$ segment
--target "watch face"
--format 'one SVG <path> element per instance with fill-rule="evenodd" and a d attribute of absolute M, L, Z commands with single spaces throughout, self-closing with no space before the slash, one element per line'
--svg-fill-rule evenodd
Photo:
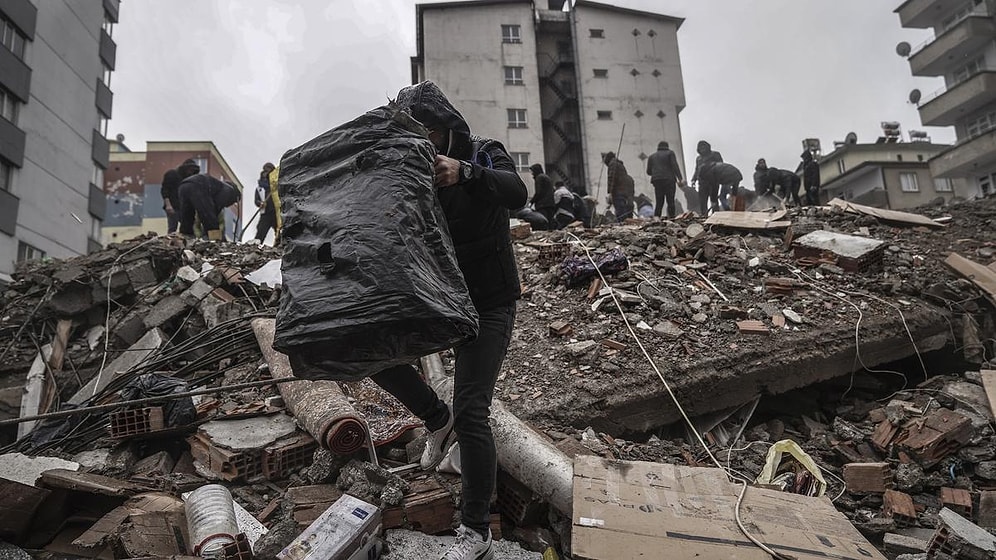
<path fill-rule="evenodd" d="M 461 172 L 463 179 L 467 180 L 471 178 L 472 174 L 472 168 L 469 164 L 463 163 L 461 165 Z"/>

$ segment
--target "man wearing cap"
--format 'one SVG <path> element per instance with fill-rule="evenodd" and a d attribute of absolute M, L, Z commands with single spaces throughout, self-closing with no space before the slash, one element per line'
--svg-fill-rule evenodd
<path fill-rule="evenodd" d="M 179 188 L 180 217 L 179 232 L 187 236 L 194 236 L 194 218 L 199 220 L 203 231 L 209 240 L 223 240 L 223 235 L 219 219 L 221 211 L 239 201 L 241 194 L 236 187 L 204 174 L 200 174 L 200 167 L 193 159 L 186 159 L 177 170 L 182 178 Z"/>

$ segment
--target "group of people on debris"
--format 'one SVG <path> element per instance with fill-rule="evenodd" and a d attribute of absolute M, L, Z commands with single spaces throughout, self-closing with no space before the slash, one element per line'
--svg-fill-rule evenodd
<path fill-rule="evenodd" d="M 675 153 L 665 140 L 658 144 L 657 151 L 648 157 L 646 171 L 654 188 L 655 200 L 635 191 L 635 183 L 622 161 L 611 151 L 602 156 L 607 170 L 608 197 L 606 201 L 615 220 L 620 222 L 635 216 L 646 218 L 661 217 L 665 208 L 667 218 L 674 218 L 679 212 L 680 203 L 676 201 L 676 192 L 681 190 L 690 209 L 704 216 L 710 211 L 735 209 L 734 202 L 739 196 L 745 200 L 769 195 L 797 205 L 814 205 L 819 203 L 820 174 L 819 165 L 810 151 L 804 151 L 801 156 L 802 161 L 795 172 L 767 166 L 764 158 L 759 159 L 755 168 L 753 194 L 742 187 L 743 175 L 737 167 L 724 161 L 722 155 L 706 141 L 698 142 L 695 169 L 689 185 L 683 178 Z M 535 191 L 530 206 L 516 211 L 515 216 L 530 223 L 534 229 L 560 229 L 579 219 L 589 228 L 596 202 L 580 189 L 569 188 L 561 181 L 554 183 L 538 163 L 531 166 Z M 805 201 L 799 196 L 804 186 Z"/>
<path fill-rule="evenodd" d="M 217 240 L 224 240 L 224 227 L 223 210 L 241 200 L 241 192 L 233 183 L 217 179 L 201 171 L 199 163 L 193 159 L 186 159 L 177 168 L 167 170 L 162 179 L 161 194 L 167 219 L 167 233 L 172 234 L 178 232 L 182 235 Z M 268 162 L 263 167 L 254 195 L 259 217 L 256 238 L 261 244 L 272 228 L 279 237 L 280 225 L 279 196 L 277 192 L 277 171 L 274 165 Z"/>

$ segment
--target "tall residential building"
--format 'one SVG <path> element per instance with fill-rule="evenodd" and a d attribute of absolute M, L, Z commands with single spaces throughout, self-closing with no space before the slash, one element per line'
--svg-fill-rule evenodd
<path fill-rule="evenodd" d="M 62 257 L 84 254 L 99 245 L 101 222 L 104 216 L 103 175 L 108 163 L 109 146 L 105 136 L 112 105 L 110 78 L 115 65 L 116 46 L 111 37 L 113 28 L 118 19 L 119 0 L 0 0 L 0 193 L 0 273 L 11 273 L 17 261 L 45 256 Z"/>
<path fill-rule="evenodd" d="M 933 29 L 933 36 L 910 52 L 908 59 L 913 76 L 943 77 L 946 84 L 942 89 L 919 99 L 919 110 L 922 123 L 927 126 L 954 126 L 958 140 L 954 146 L 931 159 L 929 163 L 932 175 L 943 178 L 964 178 L 986 195 L 996 194 L 996 0 L 906 0 L 895 10 L 905 28 Z"/>
<path fill-rule="evenodd" d="M 212 141 L 149 141 L 145 152 L 133 152 L 126 147 L 122 134 L 110 143 L 109 166 L 105 175 L 106 211 L 102 231 L 102 243 L 106 244 L 124 241 L 149 232 L 166 235 L 168 226 L 161 191 L 162 179 L 167 170 L 176 168 L 187 159 L 192 159 L 199 164 L 202 173 L 235 184 L 239 191 L 243 192 L 243 186 Z M 241 203 L 225 210 L 224 233 L 226 239 L 233 240 L 241 238 Z"/>
<path fill-rule="evenodd" d="M 601 155 L 615 151 L 636 181 L 637 192 L 653 193 L 644 161 L 664 139 L 683 162 L 679 114 L 686 104 L 676 35 L 683 19 L 584 0 L 575 0 L 566 9 L 564 0 L 550 0 L 543 5 L 529 0 L 482 0 L 417 5 L 417 55 L 412 58 L 412 81 L 435 80 L 468 120 L 473 132 L 500 140 L 514 157 L 518 170 L 527 176 L 530 164 L 543 163 L 553 179 L 584 187 L 590 195 L 606 196 L 606 180 Z"/>

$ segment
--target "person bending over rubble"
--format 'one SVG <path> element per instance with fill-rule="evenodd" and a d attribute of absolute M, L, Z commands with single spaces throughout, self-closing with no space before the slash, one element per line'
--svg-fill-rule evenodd
<path fill-rule="evenodd" d="M 742 174 L 739 169 L 729 163 L 709 161 L 705 163 L 700 171 L 699 177 L 702 184 L 716 185 L 719 190 L 718 200 L 722 210 L 726 211 L 730 210 L 729 197 L 738 195 L 741 182 L 743 178 Z"/>
<path fill-rule="evenodd" d="M 453 406 L 443 402 L 411 365 L 395 366 L 372 376 L 375 382 L 397 398 L 423 421 L 429 433 L 420 466 L 427 470 L 437 467 L 456 440 L 460 445 L 463 487 L 460 524 L 456 541 L 442 557 L 446 560 L 483 560 L 492 558 L 489 505 L 495 486 L 497 462 L 495 445 L 488 418 L 496 381 L 508 347 L 521 290 L 509 233 L 509 211 L 525 206 L 528 192 L 505 148 L 496 140 L 472 136 L 468 123 L 433 82 L 424 82 L 400 90 L 396 102 L 429 129 L 429 137 L 438 150 L 434 164 L 436 192 L 445 214 L 456 251 L 458 262 L 479 317 L 480 331 L 477 340 L 456 349 Z"/>
<path fill-rule="evenodd" d="M 799 192 L 801 187 L 801 177 L 790 171 L 769 167 L 767 176 L 770 187 L 776 191 L 780 191 L 785 202 L 788 202 L 791 196 L 797 206 L 802 206 Z"/>
<path fill-rule="evenodd" d="M 204 234 L 211 240 L 223 240 L 219 216 L 223 210 L 239 201 L 241 194 L 235 186 L 201 173 L 199 166 L 193 159 L 188 159 L 177 169 L 182 179 L 178 190 L 180 222 L 179 233 L 188 236 L 194 236 L 194 225 L 195 217 L 200 223 Z"/>

